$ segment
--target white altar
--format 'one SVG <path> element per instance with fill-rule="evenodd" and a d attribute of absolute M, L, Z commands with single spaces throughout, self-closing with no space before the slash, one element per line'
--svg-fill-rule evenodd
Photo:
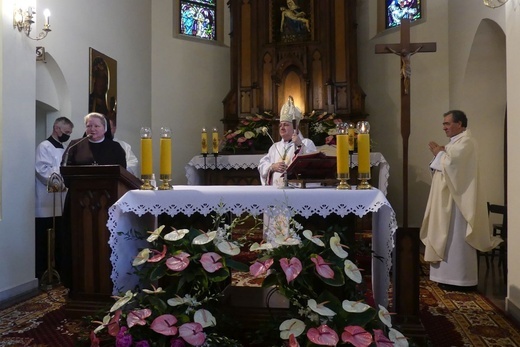
<path fill-rule="evenodd" d="M 132 261 L 141 248 L 148 246 L 145 240 L 140 240 L 135 236 L 155 229 L 158 215 L 165 214 L 172 216 L 183 214 L 189 216 L 197 212 L 207 216 L 218 208 L 221 213 L 230 212 L 236 214 L 248 213 L 259 216 L 272 206 L 289 206 L 293 213 L 308 218 L 314 214 L 325 217 L 333 213 L 342 217 L 351 214 L 361 217 L 368 213 L 373 213 L 372 224 L 372 247 L 375 254 L 383 257 L 383 261 L 374 260 L 372 264 L 373 291 L 376 302 L 386 306 L 388 302 L 389 274 L 392 264 L 393 236 L 397 228 L 395 213 L 383 193 L 379 189 L 363 190 L 337 190 L 332 188 L 284 189 L 262 186 L 175 186 L 171 191 L 152 191 L 134 190 L 128 192 L 110 207 L 107 225 L 110 232 L 111 259 L 112 269 L 113 293 L 117 294 L 135 287 L 138 283 L 138 278 L 132 274 Z"/>
<path fill-rule="evenodd" d="M 217 170 L 228 170 L 251 169 L 256 169 L 260 160 L 265 154 L 252 154 L 250 155 L 220 155 L 215 158 L 213 155 L 208 155 L 205 159 L 202 155 L 194 156 L 185 167 L 186 177 L 188 181 L 188 185 L 199 185 L 203 184 L 202 169 Z M 370 163 L 372 167 L 378 167 L 379 171 L 376 185 L 386 196 L 387 192 L 389 173 L 389 165 L 381 153 L 373 152 L 370 155 Z M 356 152 L 352 156 L 351 168 L 357 166 L 358 161 Z M 374 183 L 375 176 L 372 180 Z"/>

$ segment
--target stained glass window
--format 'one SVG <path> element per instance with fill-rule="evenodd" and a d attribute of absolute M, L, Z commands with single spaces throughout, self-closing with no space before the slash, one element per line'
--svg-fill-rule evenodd
<path fill-rule="evenodd" d="M 217 40 L 216 29 L 217 25 L 216 20 L 216 0 L 198 0 L 186 1 L 180 0 L 180 28 L 179 32 L 184 35 L 196 37 L 209 40 Z"/>

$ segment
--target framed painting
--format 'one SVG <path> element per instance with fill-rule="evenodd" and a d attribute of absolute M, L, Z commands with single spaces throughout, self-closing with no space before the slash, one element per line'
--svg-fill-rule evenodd
<path fill-rule="evenodd" d="M 116 120 L 117 112 L 117 61 L 90 47 L 89 51 L 90 55 L 89 74 L 89 112 L 97 112 L 103 114 L 109 119 Z"/>

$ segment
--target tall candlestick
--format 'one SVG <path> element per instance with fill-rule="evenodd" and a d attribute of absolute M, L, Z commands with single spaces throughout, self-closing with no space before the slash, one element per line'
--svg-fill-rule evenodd
<path fill-rule="evenodd" d="M 153 189 L 149 182 L 152 178 L 153 172 L 152 157 L 152 133 L 150 127 L 142 127 L 140 132 L 141 142 L 141 178 L 146 183 L 140 188 L 145 190 Z"/>
<path fill-rule="evenodd" d="M 219 136 L 217 128 L 213 128 L 212 137 L 212 150 L 213 154 L 218 154 L 219 150 Z"/>
<path fill-rule="evenodd" d="M 161 190 L 167 190 L 172 189 L 170 184 L 172 167 L 171 160 L 172 155 L 171 150 L 172 152 L 171 132 L 170 128 L 166 127 L 161 127 L 160 148 L 160 178 L 162 181 L 162 185 L 158 188 Z"/>
<path fill-rule="evenodd" d="M 369 189 L 372 187 L 368 184 L 367 180 L 371 178 L 370 171 L 370 138 L 369 134 L 370 126 L 367 121 L 361 121 L 357 123 L 358 138 L 357 136 L 358 160 L 358 178 L 362 182 L 358 185 L 358 189 Z"/>
<path fill-rule="evenodd" d="M 348 124 L 348 131 L 347 129 L 348 135 L 348 149 L 351 153 L 352 152 L 355 150 L 355 127 L 354 123 L 350 122 Z"/>
<path fill-rule="evenodd" d="M 205 128 L 202 128 L 201 139 L 201 153 L 203 154 L 207 154 L 208 152 L 208 142 L 207 133 Z"/>
<path fill-rule="evenodd" d="M 337 152 L 337 174 L 344 174 L 349 172 L 349 159 L 348 138 L 347 134 L 336 134 Z"/>
<path fill-rule="evenodd" d="M 171 176 L 171 136 L 171 132 L 170 128 L 164 127 L 161 128 L 160 149 L 160 178 L 163 179 L 162 175 L 163 176 Z"/>
<path fill-rule="evenodd" d="M 339 123 L 337 126 L 336 144 L 337 178 L 340 182 L 336 189 L 351 189 L 350 185 L 348 183 L 348 179 L 350 178 L 350 174 L 349 170 L 350 166 L 349 147 L 348 144 L 347 123 Z"/>

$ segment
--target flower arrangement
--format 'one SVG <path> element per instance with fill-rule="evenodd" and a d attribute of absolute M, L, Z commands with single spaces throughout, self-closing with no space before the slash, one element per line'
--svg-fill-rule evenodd
<path fill-rule="evenodd" d="M 356 346 L 409 346 L 406 338 L 392 327 L 390 313 L 382 306 L 375 308 L 364 302 L 361 269 L 351 260 L 341 233 L 331 229 L 314 233 L 305 229 L 287 213 L 288 208 L 271 211 L 275 221 L 268 229 L 265 241 L 253 243 L 249 249 L 259 255 L 250 266 L 233 260 L 241 251 L 242 241 L 231 239 L 232 230 L 248 217 L 236 218 L 228 226 L 219 213 L 214 219 L 213 230 L 206 232 L 194 229 L 168 229 L 163 225 L 149 234 L 150 247 L 139 252 L 133 263 L 141 279 L 142 288 L 127 292 L 119 298 L 91 334 L 91 346 L 100 346 L 101 340 L 107 339 L 117 347 L 185 346 L 241 346 L 240 341 L 225 333 L 226 316 L 220 313 L 223 286 L 229 282 L 232 270 L 246 272 L 255 277 L 265 276 L 262 286 L 275 288 L 292 303 L 286 316 L 277 321 L 277 331 L 269 330 L 262 346 L 272 345 L 295 346 L 335 346 L 341 344 L 350 344 Z"/>
<path fill-rule="evenodd" d="M 335 135 L 339 132 L 337 132 L 337 126 L 343 122 L 341 119 L 337 118 L 335 114 L 328 114 L 327 112 L 319 113 L 312 111 L 310 115 L 306 117 L 309 121 L 309 139 L 313 141 L 316 146 L 329 145 L 336 145 Z"/>
<path fill-rule="evenodd" d="M 263 115 L 257 114 L 240 119 L 237 129 L 233 131 L 231 130 L 224 134 L 223 145 L 222 151 L 234 153 L 241 150 L 250 150 L 254 149 L 256 150 L 267 151 L 272 144 L 269 138 L 262 130 L 262 128 L 270 129 L 273 118 L 273 115 L 265 111 Z"/>

